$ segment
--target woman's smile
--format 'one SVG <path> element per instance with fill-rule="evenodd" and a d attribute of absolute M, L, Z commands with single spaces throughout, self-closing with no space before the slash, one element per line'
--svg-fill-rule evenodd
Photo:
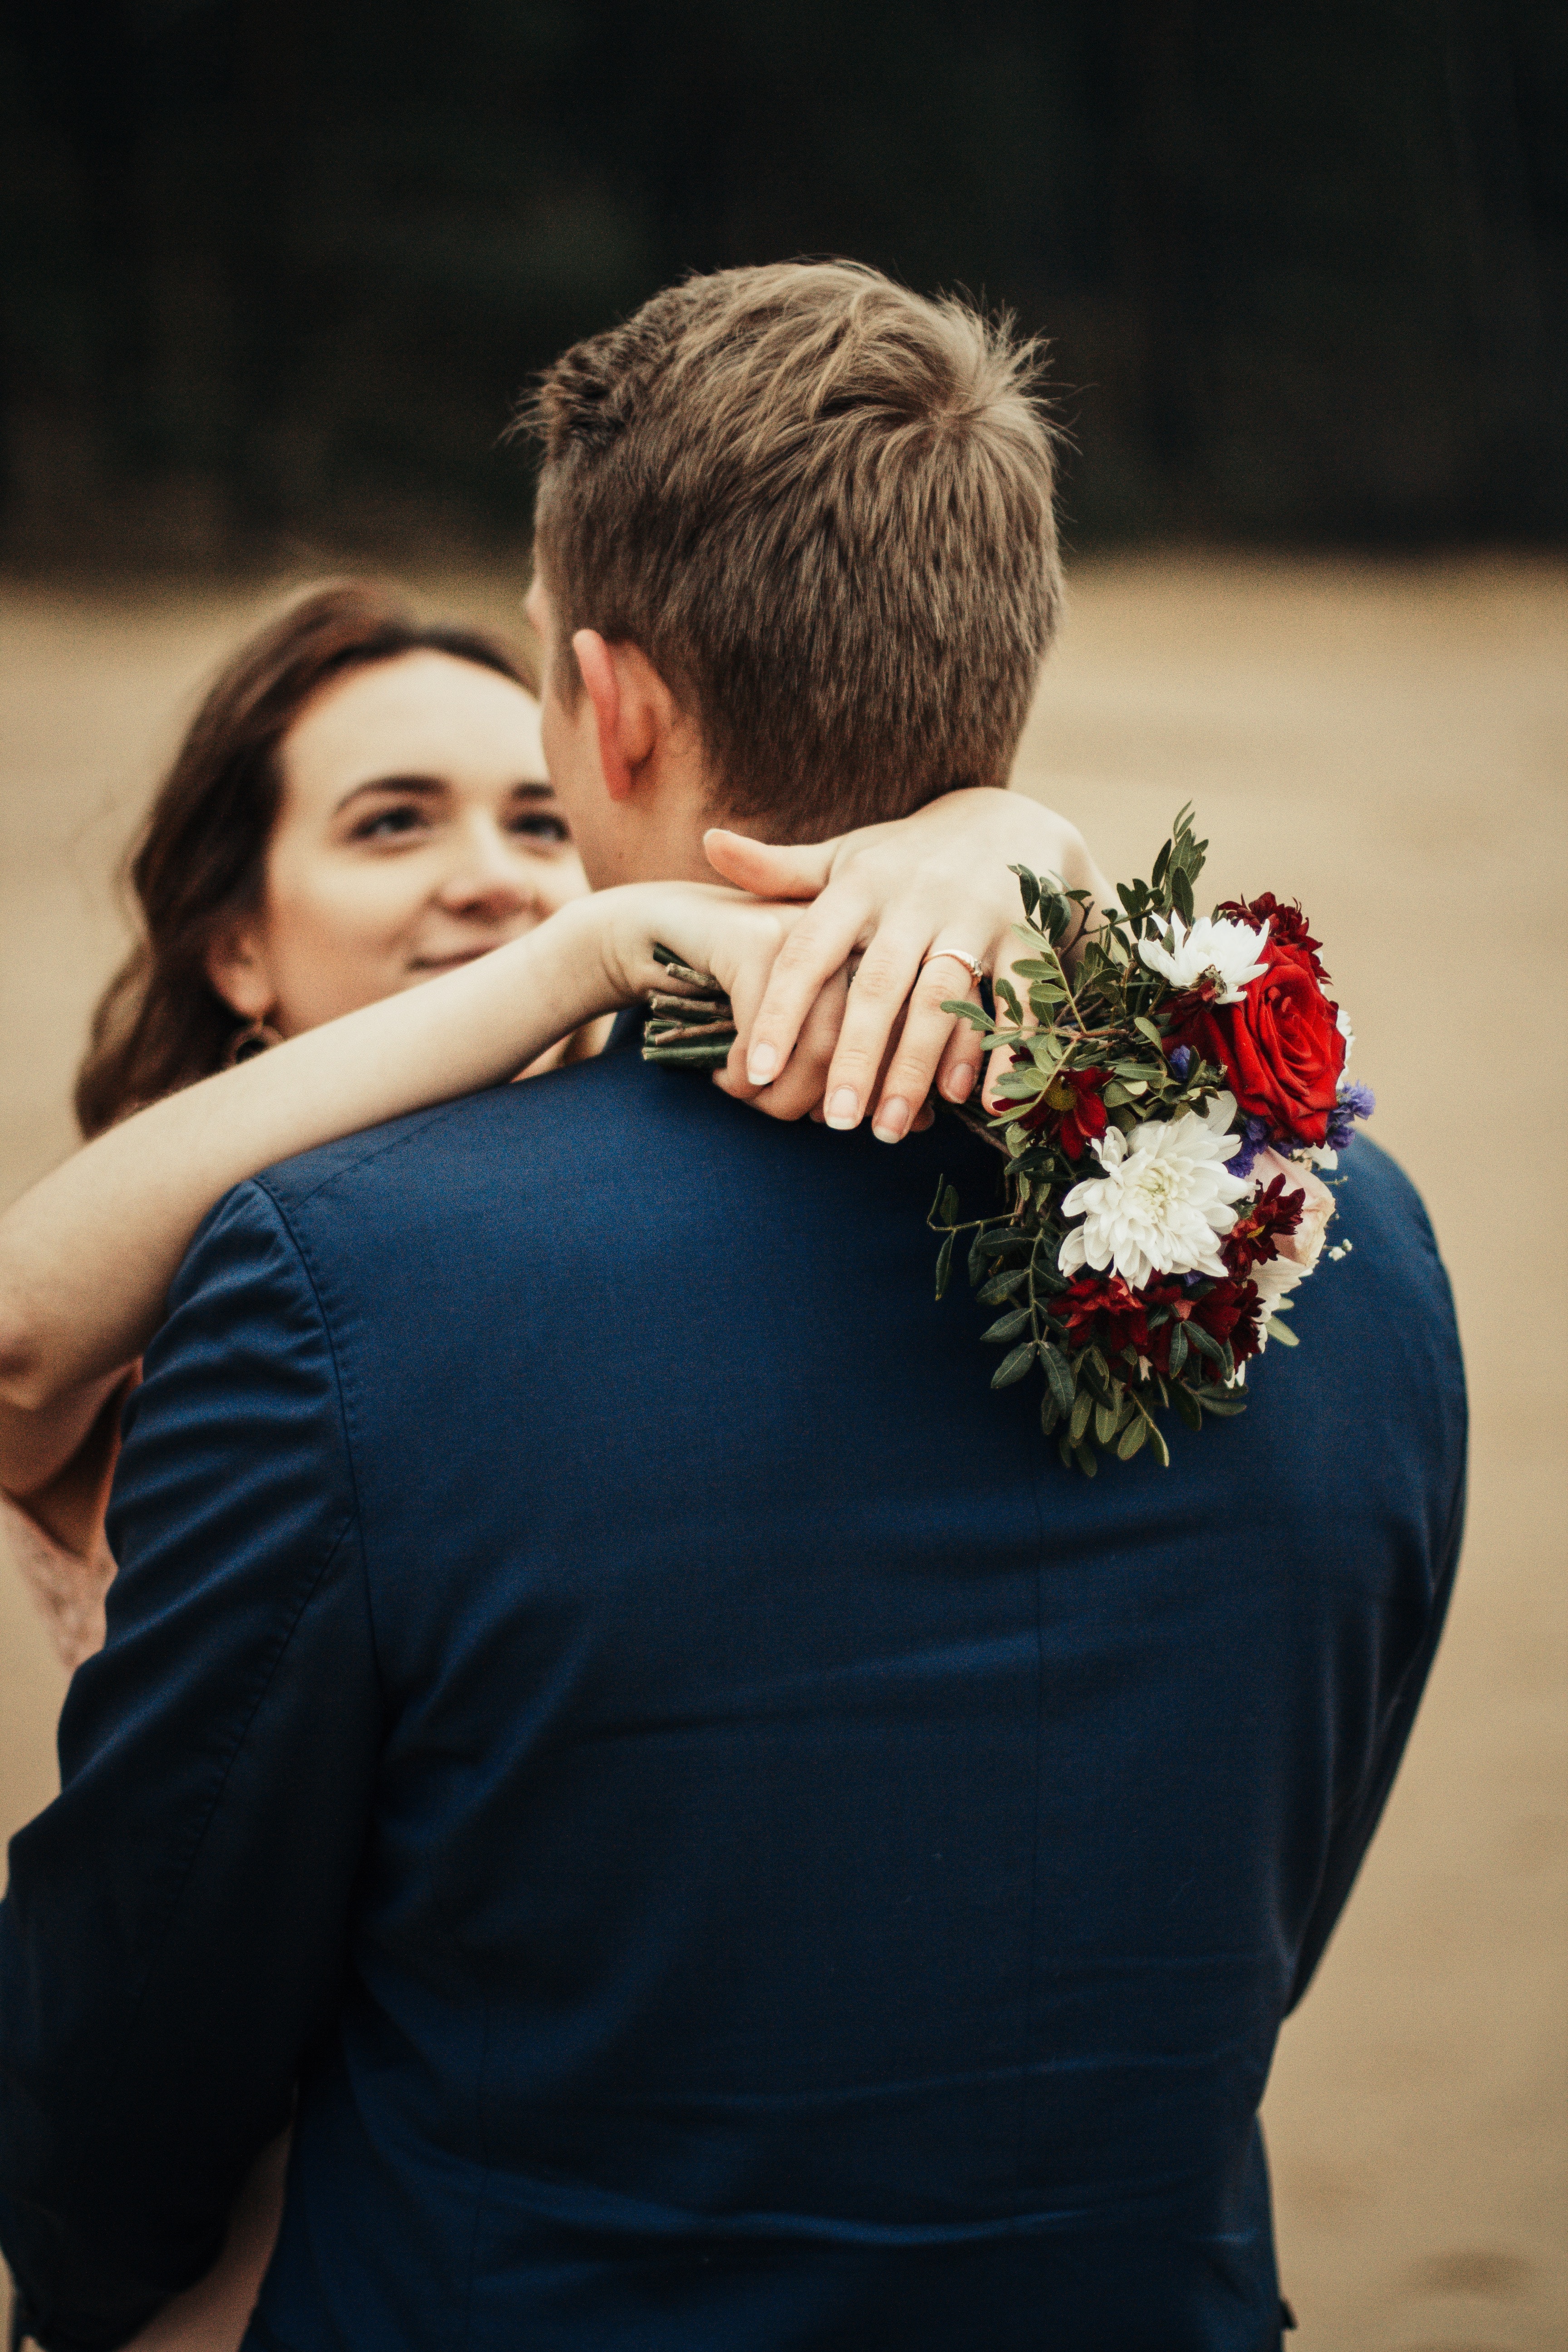
<path fill-rule="evenodd" d="M 282 804 L 268 853 L 263 906 L 234 921 L 215 951 L 214 982 L 236 1009 L 288 1036 L 471 962 L 529 931 L 587 885 L 544 764 L 537 703 L 514 679 L 436 650 L 423 649 L 353 671 L 324 688 L 296 719 L 281 749 Z"/>

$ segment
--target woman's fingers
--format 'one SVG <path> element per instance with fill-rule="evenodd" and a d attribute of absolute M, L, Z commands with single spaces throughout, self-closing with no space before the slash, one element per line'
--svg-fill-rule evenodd
<path fill-rule="evenodd" d="M 884 1139 L 894 1140 L 906 1131 L 924 1097 L 951 1026 L 952 1016 L 935 1016 L 921 1027 L 919 1044 L 903 1063 L 906 1091 L 897 1095 L 878 1082 L 899 1024 L 908 1034 L 904 1013 L 929 944 L 929 929 L 904 932 L 884 923 L 867 950 L 850 989 L 842 1032 L 826 1078 L 826 1117 L 830 1127 L 852 1129 L 873 1103 L 890 1101 Z M 927 1007 L 940 1001 L 934 983 L 922 992 Z M 931 1042 L 934 1019 L 942 1019 L 942 1035 Z M 890 1107 L 894 1098 L 902 1104 L 902 1114 Z M 925 1084 L 917 1083 L 921 1067 L 925 1073 Z M 963 981 L 962 970 L 948 975 Z"/>
<path fill-rule="evenodd" d="M 847 972 L 842 968 L 825 983 L 805 1021 L 787 1066 L 779 1080 L 759 1089 L 745 1077 L 745 1043 L 740 1034 L 724 1068 L 715 1074 L 715 1081 L 724 1090 L 777 1119 L 793 1120 L 817 1110 L 822 1103 L 826 1074 L 840 1033 L 848 985 Z"/>
<path fill-rule="evenodd" d="M 827 982 L 846 966 L 858 946 L 868 911 L 861 893 L 847 885 L 832 887 L 795 921 L 774 961 L 759 1001 L 743 1020 L 737 1005 L 737 1029 L 745 1049 L 744 1073 L 747 1082 L 756 1088 L 774 1082 L 789 1063 L 802 1028 Z"/>
<path fill-rule="evenodd" d="M 941 1058 L 936 1077 L 936 1091 L 947 1101 L 956 1106 L 966 1102 L 974 1091 L 984 1059 L 984 1048 L 979 1033 L 967 1022 L 957 1018 Z"/>
<path fill-rule="evenodd" d="M 794 845 L 770 845 L 727 828 L 710 828 L 703 835 L 704 850 L 711 866 L 725 880 L 762 899 L 805 899 L 816 898 L 826 886 L 837 841 Z"/>
<path fill-rule="evenodd" d="M 872 1119 L 873 1132 L 883 1141 L 897 1141 L 912 1129 L 940 1073 L 948 1081 L 942 1089 L 949 1100 L 963 1100 L 972 1089 L 980 1057 L 979 1036 L 963 1018 L 942 1009 L 956 1000 L 978 1003 L 978 986 L 959 961 L 946 955 L 927 956 L 916 980 L 897 1044 L 884 1073 Z M 959 1070 L 968 1071 L 967 1082 L 957 1077 Z M 973 1039 L 973 1051 L 961 1041 Z"/>

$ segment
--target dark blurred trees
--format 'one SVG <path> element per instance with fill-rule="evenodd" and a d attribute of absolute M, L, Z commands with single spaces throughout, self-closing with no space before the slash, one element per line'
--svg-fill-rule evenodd
<path fill-rule="evenodd" d="M 527 372 L 685 269 L 817 251 L 855 254 L 925 288 L 963 283 L 1054 337 L 1060 411 L 1079 441 L 1067 494 L 1074 541 L 1152 532 L 1411 543 L 1448 537 L 1560 537 L 1568 516 L 1568 7 L 1549 0 L 1326 0 L 1291 10 L 1245 0 L 1124 0 L 963 8 L 947 0 L 676 0 L 659 10 L 610 0 L 13 0 L 0 47 L 0 383 L 5 467 L 0 539 L 17 548 L 91 544 L 230 554 L 281 530 L 383 542 L 439 527 L 515 533 L 527 509 L 526 467 L 495 440 Z"/>

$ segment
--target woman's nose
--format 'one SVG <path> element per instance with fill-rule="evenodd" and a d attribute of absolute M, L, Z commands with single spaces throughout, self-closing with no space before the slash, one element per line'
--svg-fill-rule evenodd
<path fill-rule="evenodd" d="M 538 900 L 537 881 L 530 870 L 530 861 L 500 828 L 489 824 L 472 827 L 465 835 L 460 851 L 437 895 L 440 904 L 449 911 L 500 919 Z"/>

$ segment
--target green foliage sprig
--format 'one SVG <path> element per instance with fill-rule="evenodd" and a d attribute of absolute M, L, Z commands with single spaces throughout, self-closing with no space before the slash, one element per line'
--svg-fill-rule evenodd
<path fill-rule="evenodd" d="M 960 1236 L 970 1234 L 966 1271 L 982 1304 L 1002 1309 L 983 1338 L 1005 1349 L 991 1385 L 1005 1388 L 1037 1370 L 1042 1379 L 1041 1427 L 1056 1436 L 1063 1463 L 1095 1475 L 1101 1449 L 1128 1461 L 1147 1444 L 1166 1467 L 1170 1454 L 1155 1416 L 1173 1408 L 1190 1428 L 1245 1411 L 1231 1348 L 1172 1304 L 1150 1307 L 1145 1325 L 1152 1334 L 1172 1324 L 1164 1373 L 1129 1346 L 1110 1353 L 1064 1310 L 1070 1286 L 1058 1271 L 1065 1194 L 1096 1166 L 1084 1150 L 1069 1151 L 1061 1127 L 1078 1097 L 1067 1081 L 1073 1072 L 1105 1073 L 1094 1087 L 1110 1121 L 1128 1133 L 1142 1120 L 1205 1113 L 1225 1083 L 1222 1070 L 1195 1057 L 1183 1078 L 1167 1059 L 1158 1014 L 1170 983 L 1138 959 L 1139 941 L 1163 936 L 1173 914 L 1192 923 L 1194 888 L 1208 845 L 1194 838 L 1190 805 L 1180 813 L 1147 880 L 1117 886 L 1120 905 L 1089 927 L 1090 896 L 1016 866 L 1026 920 L 1016 929 L 1033 951 L 1012 967 L 1026 988 L 1027 1009 L 1007 976 L 994 981 L 995 1013 L 955 999 L 942 1008 L 977 1028 L 986 1047 L 1012 1062 L 993 1090 L 1004 1108 L 978 1123 L 1005 1152 L 1005 1211 L 961 1222 L 956 1188 L 942 1182 L 928 1222 L 943 1235 L 936 1265 L 936 1297 L 945 1295 Z M 1269 1328 L 1289 1343 L 1294 1336 L 1272 1320 Z"/>
<path fill-rule="evenodd" d="M 942 1008 L 977 1029 L 985 1050 L 1007 1063 L 993 1091 L 1003 1108 L 990 1116 L 968 1105 L 960 1116 L 1004 1153 L 1005 1207 L 983 1218 L 961 1219 L 958 1191 L 943 1178 L 927 1222 L 942 1236 L 936 1263 L 936 1297 L 946 1295 L 960 1239 L 968 1234 L 967 1273 L 982 1304 L 1000 1310 L 983 1338 L 1005 1349 L 991 1383 L 1000 1390 L 1038 1372 L 1042 1430 L 1055 1434 L 1063 1463 L 1094 1476 L 1103 1450 L 1126 1462 L 1148 1445 L 1165 1467 L 1171 1457 L 1158 1418 L 1172 1411 L 1191 1428 L 1246 1411 L 1232 1346 L 1200 1319 L 1206 1282 L 1163 1297 L 1123 1293 L 1130 1318 L 1160 1361 L 1121 1335 L 1102 1305 L 1112 1286 L 1097 1283 L 1091 1311 L 1058 1270 L 1066 1195 L 1099 1166 L 1072 1121 L 1086 1096 L 1125 1134 L 1144 1121 L 1205 1114 L 1226 1081 L 1220 1066 L 1194 1055 L 1181 1075 L 1166 1055 L 1166 1034 L 1177 992 L 1138 955 L 1141 941 L 1170 939 L 1173 917 L 1190 926 L 1207 844 L 1194 837 L 1191 806 L 1180 812 L 1147 879 L 1117 886 L 1118 905 L 1093 919 L 1090 895 L 1016 866 L 1025 919 L 1015 929 L 1030 951 L 993 982 L 994 1010 L 952 999 Z M 724 1062 L 736 1034 L 731 1005 L 718 982 L 660 945 L 653 950 L 671 985 L 649 994 L 642 1055 L 658 1064 L 713 1069 Z M 1295 1345 L 1279 1301 L 1264 1328 L 1287 1345 Z"/>

